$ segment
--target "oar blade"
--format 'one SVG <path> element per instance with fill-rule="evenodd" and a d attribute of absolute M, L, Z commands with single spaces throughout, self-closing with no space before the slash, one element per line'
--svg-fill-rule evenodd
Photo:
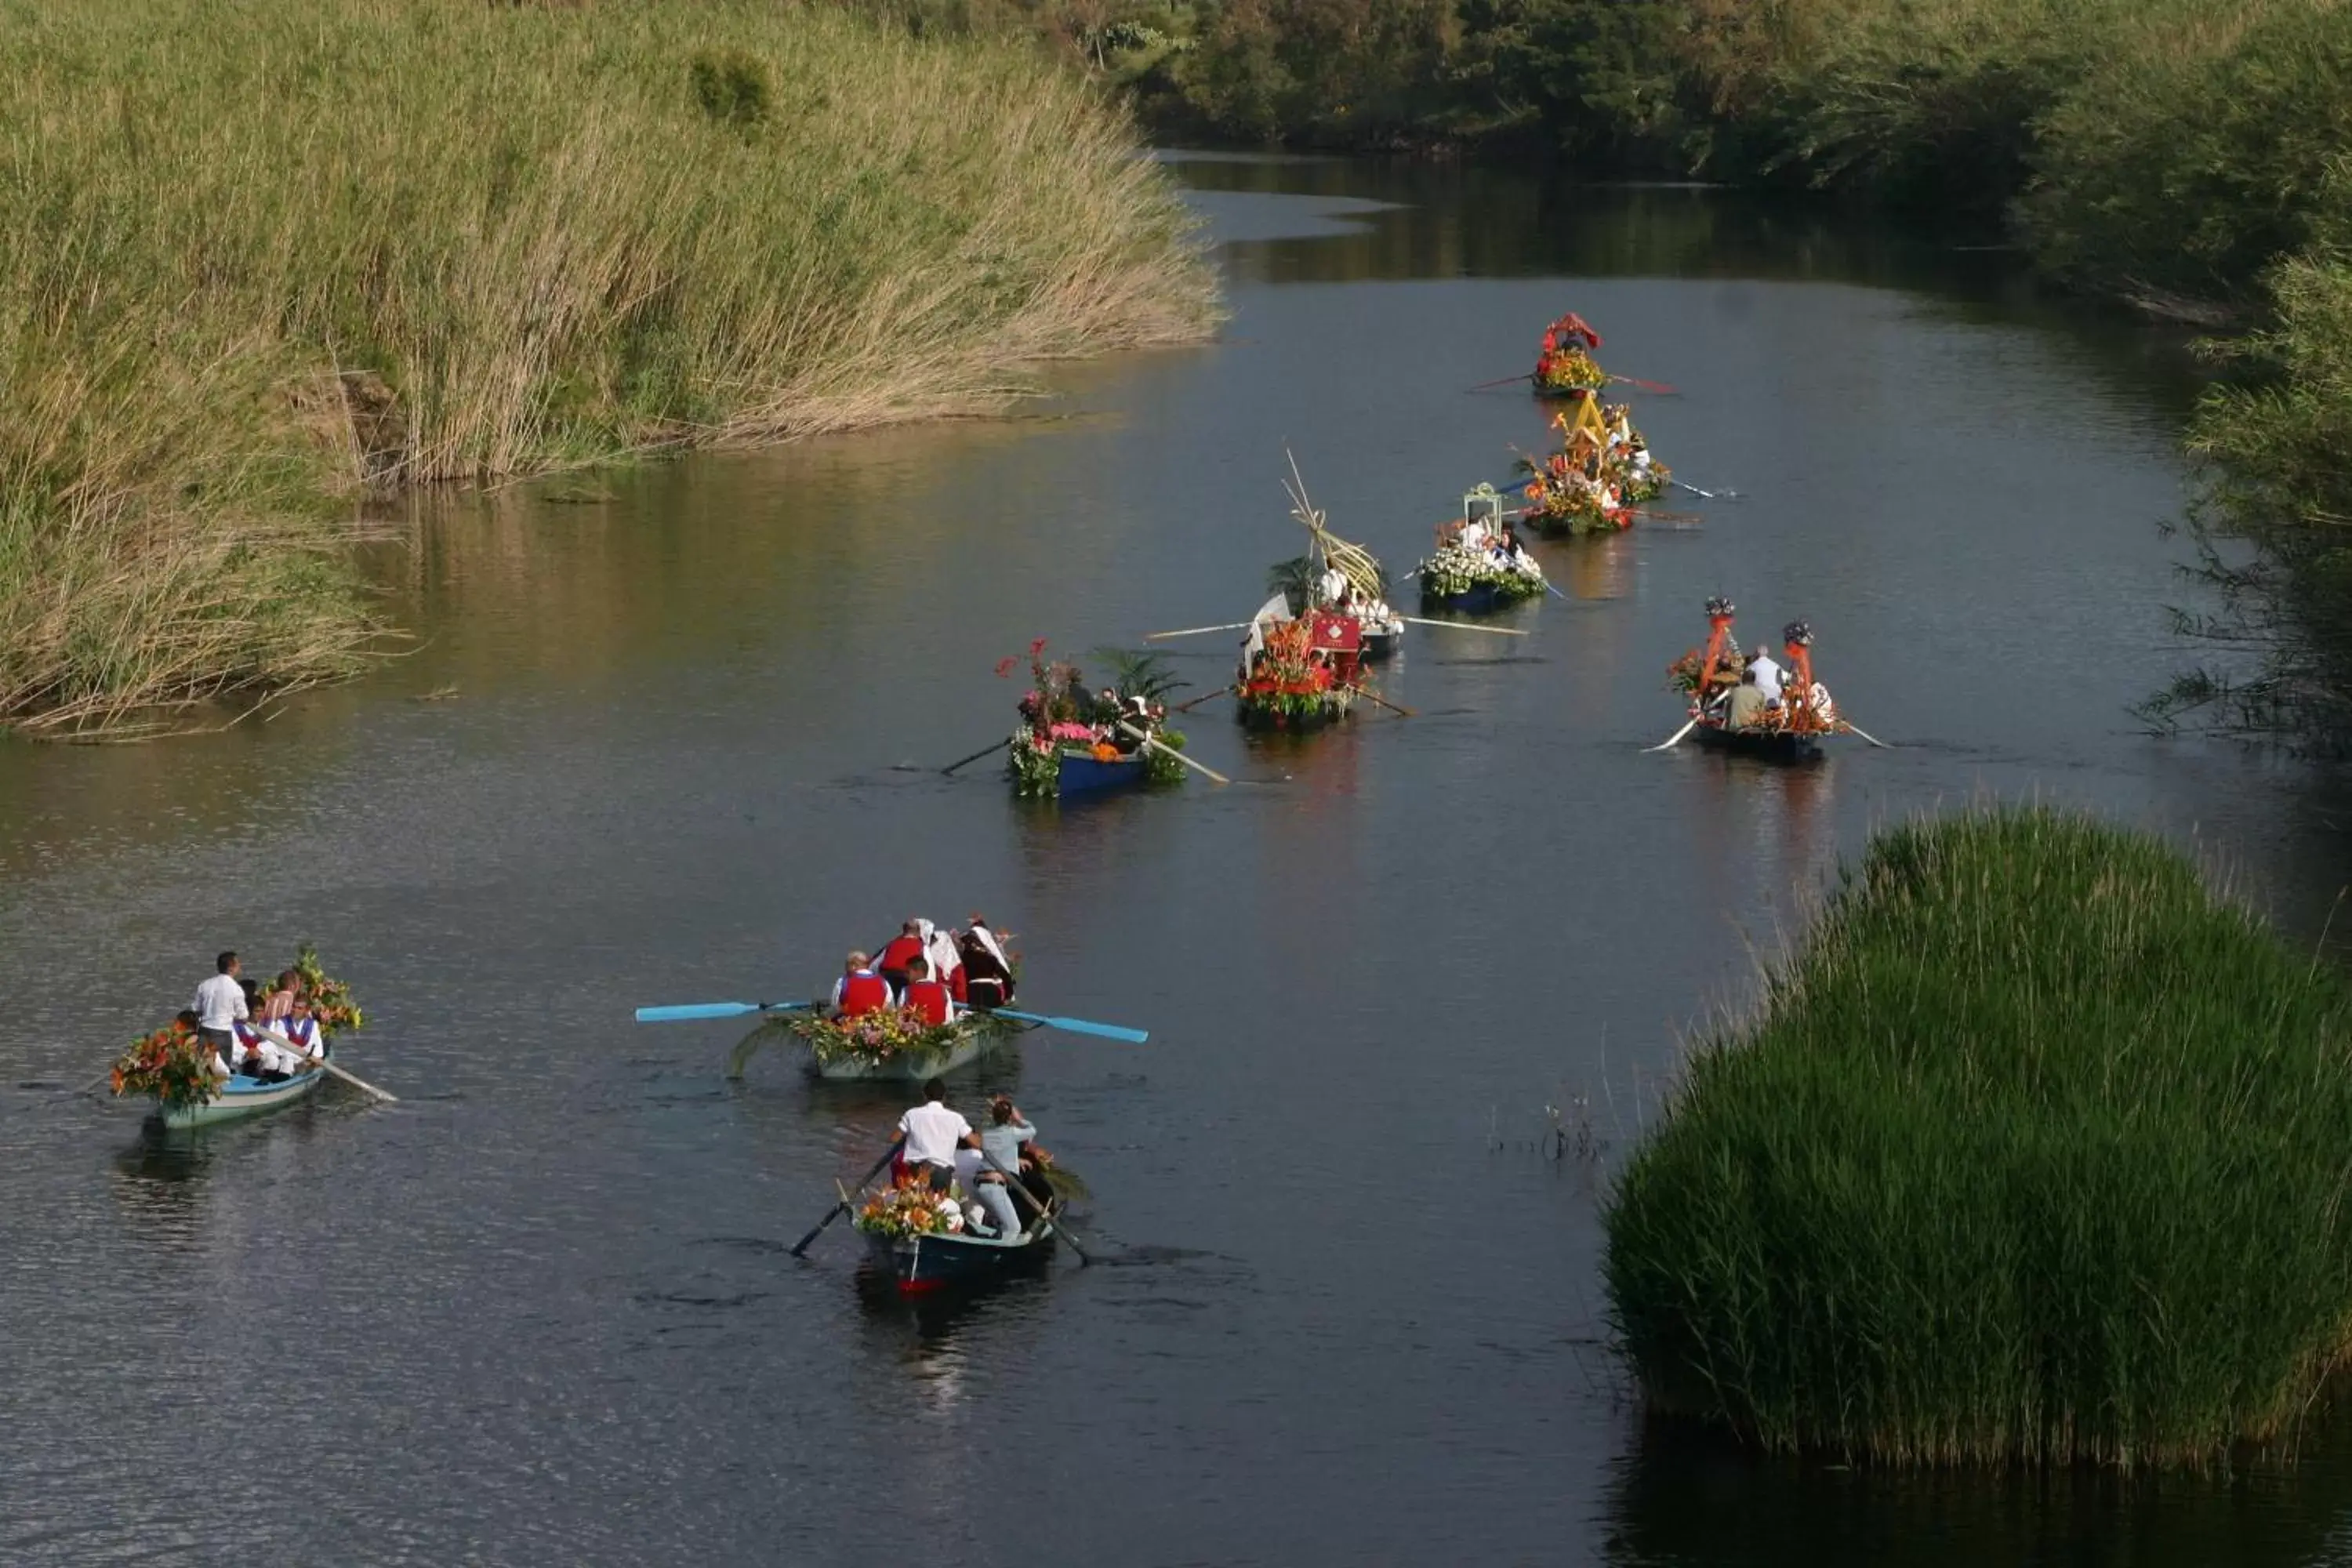
<path fill-rule="evenodd" d="M 635 1011 L 635 1021 L 642 1023 L 724 1018 L 740 1016 L 763 1011 L 763 1005 L 757 1003 L 709 1003 L 640 1007 Z"/>
<path fill-rule="evenodd" d="M 1139 1044 L 1148 1042 L 1149 1031 L 1057 1016 L 1043 1016 L 1001 1008 L 992 1009 L 996 1016 L 1040 1025 L 1071 1033 L 1087 1035 Z"/>

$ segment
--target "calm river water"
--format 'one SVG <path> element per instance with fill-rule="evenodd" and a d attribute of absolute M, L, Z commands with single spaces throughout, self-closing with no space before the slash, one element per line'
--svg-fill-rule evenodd
<path fill-rule="evenodd" d="M 2229 750 L 2142 736 L 2126 710 L 2179 668 L 2176 430 L 2193 387 L 2177 341 L 2033 297 L 2011 260 L 1675 188 L 1580 192 L 1489 173 L 1188 159 L 1231 278 L 1234 321 L 1218 346 L 1071 368 L 1025 416 L 624 472 L 584 503 L 518 490 L 420 512 L 385 567 L 415 650 L 377 677 L 220 734 L 124 750 L 0 747 L 0 1561 L 1203 1563 L 2305 1563 L 2346 1555 L 2352 1444 L 2228 1482 L 1904 1479 L 1750 1460 L 1644 1426 L 1603 1346 L 1597 1201 L 1678 1055 L 1875 823 L 1993 794 L 2083 805 L 2197 842 L 2308 938 L 2324 925 L 2351 852 L 2330 780 Z M 992 668 L 1041 635 L 1068 651 L 1244 616 L 1298 538 L 1279 489 L 1286 443 L 1339 531 L 1409 567 L 1463 491 L 1547 434 L 1524 395 L 1462 389 L 1524 367 L 1543 322 L 1572 307 L 1606 333 L 1605 363 L 1683 388 L 1637 416 L 1684 479 L 1747 497 L 1607 542 L 1543 546 L 1560 600 L 1522 611 L 1523 639 L 1414 628 L 1386 688 L 1419 717 L 1367 716 L 1302 746 L 1249 743 L 1213 709 L 1194 716 L 1193 752 L 1237 782 L 1061 811 L 1017 807 L 992 770 L 935 771 L 1007 730 L 1017 689 Z M 1032 1005 L 1150 1028 L 1145 1047 L 1043 1034 L 963 1089 L 1008 1087 L 1094 1191 L 1087 1234 L 1104 1261 L 922 1315 L 862 1299 L 846 1226 L 797 1263 L 784 1250 L 880 1147 L 899 1107 L 887 1094 L 815 1092 L 778 1055 L 724 1082 L 731 1025 L 634 1026 L 640 1004 L 806 994 L 909 912 L 956 920 L 979 908 L 1021 936 Z M 372 1015 L 348 1060 L 403 1100 L 378 1109 L 337 1085 L 298 1111 L 186 1142 L 142 1134 L 134 1110 L 63 1093 L 183 1001 L 226 944 L 271 966 L 313 938 Z M 1840 707 L 1897 749 L 1847 748 L 1808 772 L 1642 751 L 1681 721 L 1662 678 L 1723 591 L 1751 642 L 1805 615 Z M 1547 1105 L 1588 1128 L 1596 1159 L 1549 1157 Z M 1175 646 L 1187 676 L 1214 683 L 1231 654 L 1223 636 Z"/>

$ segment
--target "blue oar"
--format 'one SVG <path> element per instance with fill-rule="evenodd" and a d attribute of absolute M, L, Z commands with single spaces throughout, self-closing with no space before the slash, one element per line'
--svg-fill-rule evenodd
<path fill-rule="evenodd" d="M 641 1007 L 635 1010 L 635 1021 L 642 1022 L 679 1021 L 731 1017 L 761 1012 L 803 1010 L 814 1005 L 808 1002 L 760 1002 L 756 1003 L 716 1003 Z"/>
<path fill-rule="evenodd" d="M 1148 1031 L 1062 1016 L 1040 1016 L 1000 1007 L 986 1010 L 994 1016 L 1049 1026 L 1073 1033 L 1091 1035 L 1133 1043 L 1143 1043 L 1149 1040 Z"/>

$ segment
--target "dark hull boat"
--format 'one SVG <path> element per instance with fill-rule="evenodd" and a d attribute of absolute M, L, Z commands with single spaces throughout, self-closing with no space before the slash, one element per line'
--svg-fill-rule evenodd
<path fill-rule="evenodd" d="M 1034 1222 L 1021 1237 L 1003 1239 L 961 1234 L 928 1235 L 893 1238 L 869 1232 L 865 1234 L 874 1263 L 891 1276 L 901 1294 L 919 1294 L 955 1287 L 969 1288 L 1040 1267 L 1054 1251 L 1055 1233 L 1051 1218 Z"/>
<path fill-rule="evenodd" d="M 1690 739 L 1704 748 L 1779 763 L 1790 763 L 1818 761 L 1822 755 L 1818 735 L 1781 730 L 1753 729 L 1734 730 L 1718 723 L 1702 721 L 1692 729 Z"/>

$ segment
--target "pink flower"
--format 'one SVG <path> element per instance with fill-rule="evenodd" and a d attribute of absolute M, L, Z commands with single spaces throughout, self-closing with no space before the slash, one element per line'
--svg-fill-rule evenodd
<path fill-rule="evenodd" d="M 1000 678 L 1005 677 L 1016 667 L 1017 661 L 1014 658 L 1008 656 L 999 661 L 995 667 L 995 675 Z"/>
<path fill-rule="evenodd" d="M 1047 638 L 1040 637 L 1033 640 L 1029 649 L 1030 655 L 1034 658 L 1040 655 L 1047 644 Z"/>

